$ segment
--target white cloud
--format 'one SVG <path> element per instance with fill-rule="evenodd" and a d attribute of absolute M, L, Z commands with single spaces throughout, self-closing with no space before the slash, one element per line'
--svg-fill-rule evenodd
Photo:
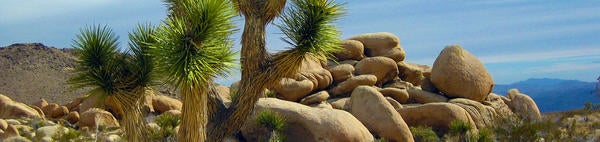
<path fill-rule="evenodd" d="M 505 54 L 485 56 L 479 57 L 484 63 L 504 63 L 515 62 L 536 61 L 547 60 L 551 59 L 564 58 L 572 57 L 585 56 L 600 55 L 600 47 L 585 47 L 583 48 L 561 48 L 565 50 L 559 50 L 535 52 L 525 52 L 510 54 Z"/>
<path fill-rule="evenodd" d="M 597 69 L 600 69 L 600 63 L 581 64 L 573 63 L 557 63 L 549 66 L 533 67 L 528 69 L 528 72 L 533 73 L 545 73 L 564 72 L 581 70 Z"/>

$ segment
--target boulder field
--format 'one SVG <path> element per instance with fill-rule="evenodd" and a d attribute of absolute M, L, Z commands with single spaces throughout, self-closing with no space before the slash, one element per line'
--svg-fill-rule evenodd
<path fill-rule="evenodd" d="M 391 33 L 381 32 L 358 35 L 342 41 L 342 50 L 333 54 L 335 58 L 323 63 L 307 58 L 297 75 L 282 80 L 266 90 L 267 97 L 260 98 L 241 130 L 241 137 L 248 141 L 260 141 L 267 136 L 283 135 L 284 141 L 312 141 L 355 142 L 374 141 L 378 139 L 400 142 L 415 141 L 409 127 L 425 126 L 439 132 L 446 132 L 453 121 L 459 120 L 472 125 L 475 130 L 488 127 L 497 122 L 498 116 L 519 116 L 529 120 L 536 120 L 541 118 L 538 107 L 531 98 L 515 89 L 508 92 L 507 97 L 491 93 L 495 82 L 481 61 L 462 47 L 455 45 L 444 47 L 432 66 L 413 63 L 404 60 L 407 55 L 397 36 Z M 21 119 L 49 121 L 45 119 L 57 120 L 62 123 L 72 125 L 76 128 L 90 130 L 100 128 L 115 128 L 120 126 L 118 115 L 111 111 L 113 104 L 109 104 L 98 96 L 82 96 L 62 105 L 50 102 L 43 99 L 30 105 L 18 102 L 0 94 L 0 140 L 9 138 L 18 139 L 38 133 L 48 139 L 47 131 L 63 131 L 63 128 L 57 126 L 34 128 L 20 124 Z M 143 105 L 144 114 L 148 115 L 147 121 L 152 121 L 156 115 L 165 114 L 180 117 L 182 102 L 169 96 L 155 94 L 149 89 Z M 284 120 L 285 126 L 277 130 L 265 131 L 276 128 L 265 124 L 265 118 L 260 115 L 262 111 L 272 111 Z M 226 106 L 231 103 L 232 93 L 237 92 L 238 84 L 234 83 L 230 87 L 219 85 L 216 89 Z M 150 123 L 153 129 L 161 129 L 154 123 Z M 110 135 L 109 139 L 117 139 L 118 135 Z M 179 130 L 175 126 L 175 134 Z"/>

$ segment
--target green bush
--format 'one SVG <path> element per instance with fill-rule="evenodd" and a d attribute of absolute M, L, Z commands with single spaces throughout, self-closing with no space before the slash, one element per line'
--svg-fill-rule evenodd
<path fill-rule="evenodd" d="M 410 127 L 410 130 L 412 134 L 415 141 L 416 142 L 433 142 L 440 141 L 437 135 L 432 129 L 431 127 L 426 127 L 421 126 L 417 127 Z"/>
<path fill-rule="evenodd" d="M 278 113 L 271 110 L 262 110 L 257 116 L 257 120 L 258 124 L 270 132 L 267 133 L 265 137 L 266 141 L 273 142 L 280 142 L 284 140 L 285 138 L 285 134 L 284 136 L 283 130 L 287 124 L 287 123 L 284 117 L 278 114 Z"/>
<path fill-rule="evenodd" d="M 453 121 L 452 121 L 449 127 L 448 135 L 446 137 L 447 140 L 450 140 L 463 142 L 467 142 L 471 141 L 472 135 L 470 135 L 470 133 L 473 128 L 473 127 L 471 124 L 461 120 L 455 120 Z"/>
<path fill-rule="evenodd" d="M 159 115 L 155 120 L 156 124 L 162 128 L 159 130 L 151 130 L 150 132 L 150 136 L 153 140 L 164 141 L 174 141 L 176 137 L 175 136 L 175 132 L 174 128 L 178 126 L 179 125 L 181 121 L 179 117 L 169 114 L 164 113 L 164 114 Z"/>

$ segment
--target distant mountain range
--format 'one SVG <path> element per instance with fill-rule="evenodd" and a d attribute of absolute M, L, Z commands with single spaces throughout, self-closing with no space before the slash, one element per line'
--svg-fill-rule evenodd
<path fill-rule="evenodd" d="M 527 80 L 505 85 L 499 84 L 495 85 L 493 92 L 501 95 L 505 95 L 509 89 L 516 88 L 522 93 L 526 94 L 532 97 L 537 104 L 541 112 L 544 113 L 558 111 L 563 111 L 583 108 L 585 102 L 600 103 L 600 97 L 596 96 L 594 90 L 596 82 L 586 82 L 575 80 L 568 80 L 544 78 L 533 78 Z"/>

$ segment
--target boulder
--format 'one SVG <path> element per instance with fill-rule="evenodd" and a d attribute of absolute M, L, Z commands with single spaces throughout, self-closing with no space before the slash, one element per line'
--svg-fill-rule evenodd
<path fill-rule="evenodd" d="M 99 126 L 103 126 L 107 128 L 114 127 L 118 127 L 120 126 L 118 122 L 114 116 L 111 113 L 99 108 L 91 108 L 84 112 L 80 115 L 80 119 L 78 123 L 79 128 L 80 127 L 88 127 L 91 129 L 95 129 Z"/>
<path fill-rule="evenodd" d="M 32 104 L 33 105 L 39 108 L 43 108 L 48 105 L 49 105 L 47 101 L 45 99 L 41 98 L 40 99 L 40 100 Z"/>
<path fill-rule="evenodd" d="M 421 82 L 421 86 L 422 90 L 429 92 L 436 93 L 436 94 L 440 92 L 439 91 L 431 81 L 429 77 L 425 76 L 422 80 Z"/>
<path fill-rule="evenodd" d="M 375 75 L 377 78 L 377 85 L 382 85 L 382 84 L 392 80 L 397 76 L 398 76 L 398 66 L 397 66 L 395 61 L 389 58 L 385 57 L 370 57 L 362 60 L 357 63 L 355 67 L 356 70 L 355 73 L 361 75 L 368 74 Z"/>
<path fill-rule="evenodd" d="M 516 89 L 512 89 L 508 91 L 507 95 L 509 100 L 510 100 L 508 104 L 507 105 L 511 108 L 512 112 L 513 112 L 522 118 L 532 121 L 542 119 L 541 114 L 537 105 L 533 100 L 532 98 L 525 94 L 518 92 L 520 91 Z"/>
<path fill-rule="evenodd" d="M 385 96 L 388 96 L 401 103 L 405 103 L 407 102 L 409 98 L 409 94 L 407 90 L 408 89 L 401 89 L 389 87 L 388 88 L 384 88 L 379 91 L 379 92 Z"/>
<path fill-rule="evenodd" d="M 437 94 L 421 90 L 415 89 L 407 89 L 409 96 L 408 102 L 415 103 L 421 103 L 421 104 L 437 102 L 447 102 L 448 100 L 449 99 L 439 94 Z"/>
<path fill-rule="evenodd" d="M 403 108 L 402 104 L 397 101 L 394 99 L 390 97 L 385 97 L 388 102 L 392 105 L 395 110 L 397 110 Z"/>
<path fill-rule="evenodd" d="M 434 63 L 431 74 L 431 81 L 435 86 L 437 88 L 447 96 L 452 97 L 457 97 L 466 98 L 480 102 L 484 100 L 493 89 L 494 81 L 481 61 L 473 55 L 459 46 L 455 45 L 456 46 L 447 46 L 438 56 Z"/>
<path fill-rule="evenodd" d="M 349 64 L 342 64 L 338 65 L 328 69 L 330 72 L 333 78 L 333 82 L 336 83 L 342 82 L 352 77 L 353 77 L 353 73 L 355 70 L 354 66 Z"/>
<path fill-rule="evenodd" d="M 68 129 L 63 127 L 59 125 L 55 125 L 53 126 L 46 126 L 38 128 L 35 132 L 35 137 L 38 139 L 48 139 L 52 140 L 52 138 L 56 136 L 61 130 L 64 134 L 65 133 L 69 130 Z"/>
<path fill-rule="evenodd" d="M 400 61 L 402 62 L 397 62 L 397 64 L 399 72 L 398 76 L 404 81 L 410 82 L 411 83 L 416 86 L 420 86 L 421 85 L 424 78 L 426 78 L 423 76 L 423 72 L 420 67 L 413 66 L 413 64 L 408 63 L 404 61 Z"/>
<path fill-rule="evenodd" d="M 337 109 L 344 110 L 348 111 L 349 110 L 350 98 L 351 97 L 348 97 L 344 98 L 336 98 L 327 100 L 328 103 L 332 105 L 332 108 Z"/>
<path fill-rule="evenodd" d="M 485 105 L 476 101 L 471 100 L 462 98 L 455 98 L 457 99 L 452 99 L 448 102 L 459 106 L 467 111 L 470 115 L 474 122 L 476 127 L 479 128 L 487 128 L 491 126 L 494 126 L 497 115 L 498 116 L 494 108 Z"/>
<path fill-rule="evenodd" d="M 414 141 L 411 133 L 409 128 L 402 118 L 397 112 L 395 108 L 386 100 L 382 94 L 378 92 L 376 88 L 368 86 L 359 86 L 352 92 L 351 96 L 350 109 L 350 113 L 354 116 L 367 127 L 369 131 L 387 140 L 402 142 Z"/>
<path fill-rule="evenodd" d="M 88 109 L 95 108 L 99 108 L 104 109 L 106 108 L 104 103 L 104 99 L 105 100 L 103 96 L 99 94 L 92 94 L 87 96 L 86 96 L 82 99 L 80 104 L 78 105 L 78 109 L 79 113 L 81 113 L 87 111 Z M 68 105 L 67 107 L 69 107 Z"/>
<path fill-rule="evenodd" d="M 65 118 L 66 120 L 72 124 L 74 124 L 78 122 L 80 118 L 80 116 L 78 112 L 74 111 L 70 112 L 69 112 Z"/>
<path fill-rule="evenodd" d="M 79 111 L 79 107 L 82 102 L 86 97 L 84 96 L 80 96 L 82 97 L 79 97 L 64 105 L 65 106 L 70 110 L 73 111 Z"/>
<path fill-rule="evenodd" d="M 344 40 L 342 44 L 342 50 L 335 53 L 334 54 L 339 61 L 351 59 L 352 60 L 360 60 L 364 58 L 364 46 L 362 42 L 354 40 Z"/>
<path fill-rule="evenodd" d="M 51 118 L 58 118 L 63 116 L 70 112 L 69 111 L 67 107 L 61 106 L 57 104 L 53 103 L 52 103 L 48 105 L 47 105 L 41 109 L 45 115 Z"/>
<path fill-rule="evenodd" d="M 301 72 L 300 75 L 303 76 L 296 80 L 302 80 L 305 78 L 309 80 L 313 83 L 313 90 L 319 90 L 324 89 L 331 85 L 333 81 L 333 78 L 331 73 L 327 70 L 319 66 L 318 69 L 314 69 L 307 71 Z"/>
<path fill-rule="evenodd" d="M 7 139 L 7 138 L 20 136 L 20 133 L 19 132 L 14 125 L 9 125 L 11 124 L 7 125 L 7 128 L 3 130 L 3 133 L 0 133 L 0 140 Z"/>
<path fill-rule="evenodd" d="M 171 110 L 181 110 L 182 106 L 182 105 L 181 101 L 178 100 L 167 96 L 161 95 L 155 95 L 152 99 L 152 103 L 154 110 L 159 112 L 160 113 Z"/>
<path fill-rule="evenodd" d="M 413 84 L 409 82 L 404 81 L 397 77 L 398 78 L 395 78 L 390 82 L 384 85 L 383 87 L 386 88 L 391 88 L 406 89 L 415 88 Z"/>
<path fill-rule="evenodd" d="M 308 96 L 304 98 L 299 102 L 302 104 L 307 105 L 318 104 L 325 101 L 329 98 L 329 93 L 326 92 L 328 91 L 321 91 L 314 94 Z"/>
<path fill-rule="evenodd" d="M 422 126 L 431 127 L 435 131 L 445 133 L 447 132 L 452 121 L 459 120 L 470 124 L 475 127 L 475 125 L 472 119 L 467 111 L 456 105 L 449 103 L 430 103 L 426 104 L 412 107 L 405 107 L 398 110 L 399 113 L 407 124 L 412 127 Z"/>
<path fill-rule="evenodd" d="M 5 118 L 3 119 L 10 118 L 18 118 L 25 117 L 27 118 L 42 119 L 44 118 L 44 114 L 39 112 L 33 108 L 23 103 L 14 101 L 8 97 L 4 96 L 5 95 L 0 94 L 0 118 Z"/>
<path fill-rule="evenodd" d="M 6 120 L 2 119 L 0 119 L 0 130 L 6 130 L 8 126 L 8 124 Z"/>
<path fill-rule="evenodd" d="M 154 108 L 152 102 L 153 104 L 153 97 L 157 95 L 155 95 L 155 90 L 151 88 L 147 88 L 149 89 L 145 89 L 145 93 L 142 104 L 142 110 L 144 114 L 153 113 L 155 112 Z"/>
<path fill-rule="evenodd" d="M 258 141 L 258 137 L 262 135 L 259 130 L 261 126 L 258 126 L 256 115 L 265 110 L 270 110 L 276 112 L 286 119 L 287 124 L 283 131 L 285 136 L 285 141 L 294 142 L 322 141 L 345 142 L 355 142 L 374 141 L 373 137 L 364 125 L 349 113 L 341 110 L 332 109 L 316 108 L 309 107 L 298 103 L 281 100 L 273 98 L 261 98 L 256 104 L 254 110 L 241 129 L 242 134 L 247 141 Z"/>
<path fill-rule="evenodd" d="M 216 89 L 218 93 L 218 94 L 225 104 L 226 103 L 230 103 L 232 101 L 230 95 L 230 93 L 231 89 L 229 87 L 220 85 L 218 85 L 217 84 Z"/>
<path fill-rule="evenodd" d="M 361 85 L 374 86 L 377 81 L 377 77 L 374 75 L 358 75 L 360 76 L 355 76 L 345 81 L 340 83 L 329 91 L 331 96 L 338 96 L 350 93 L 355 88 Z"/>
<path fill-rule="evenodd" d="M 313 90 L 313 85 L 314 85 L 312 81 L 307 79 L 301 80 L 297 80 L 289 78 L 283 78 L 273 89 L 282 99 L 290 101 L 297 101 L 311 93 Z"/>
<path fill-rule="evenodd" d="M 488 94 L 488 99 L 482 103 L 484 104 L 484 105 L 492 107 L 496 112 L 498 115 L 502 117 L 513 116 L 514 114 L 510 108 L 504 101 L 505 99 L 508 100 L 508 98 L 492 93 L 491 92 L 489 96 Z"/>
<path fill-rule="evenodd" d="M 361 42 L 364 46 L 365 50 L 365 54 L 370 57 L 382 56 L 390 58 L 397 62 L 399 61 L 403 61 L 405 57 L 405 53 L 399 43 L 399 38 L 392 33 L 382 32 L 376 33 L 370 33 L 358 35 L 353 37 L 349 38 L 349 40 L 356 40 Z"/>

